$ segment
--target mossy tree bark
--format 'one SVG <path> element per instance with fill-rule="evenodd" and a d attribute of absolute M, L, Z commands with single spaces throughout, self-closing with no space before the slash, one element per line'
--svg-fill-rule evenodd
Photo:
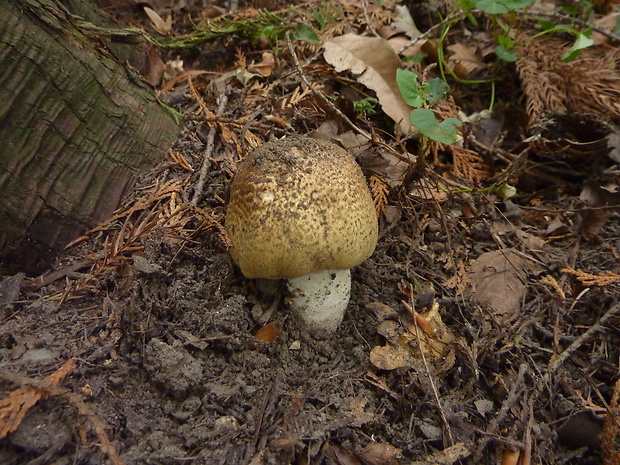
<path fill-rule="evenodd" d="M 0 258 L 18 260 L 23 266 L 31 266 L 46 259 L 45 252 L 57 250 L 89 228 L 110 217 L 122 199 L 133 187 L 136 177 L 158 163 L 177 131 L 171 112 L 159 104 L 152 90 L 108 52 L 106 47 L 82 33 L 74 16 L 55 0 L 4 0 L 0 5 L 0 165 Z"/>

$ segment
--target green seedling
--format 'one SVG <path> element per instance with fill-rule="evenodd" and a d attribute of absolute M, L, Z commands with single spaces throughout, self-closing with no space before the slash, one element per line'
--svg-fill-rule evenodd
<path fill-rule="evenodd" d="M 358 101 L 353 102 L 354 110 L 358 113 L 369 115 L 373 115 L 377 113 L 376 108 L 380 100 L 371 97 L 367 97 Z"/>
<path fill-rule="evenodd" d="M 457 139 L 457 131 L 456 126 L 461 126 L 462 122 L 455 118 L 448 118 L 440 122 L 435 115 L 428 107 L 444 98 L 449 90 L 449 86 L 441 78 L 435 78 L 430 81 L 420 84 L 416 73 L 408 70 L 398 69 L 396 76 L 397 83 L 401 94 L 406 103 L 414 108 L 410 114 L 410 120 L 412 124 L 421 134 L 429 139 L 446 144 L 453 144 Z"/>

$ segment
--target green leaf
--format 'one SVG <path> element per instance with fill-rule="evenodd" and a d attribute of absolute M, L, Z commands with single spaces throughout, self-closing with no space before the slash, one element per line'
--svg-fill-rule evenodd
<path fill-rule="evenodd" d="M 594 41 L 589 37 L 588 38 L 590 30 L 583 33 L 577 33 L 575 42 L 571 48 L 562 56 L 561 60 L 565 62 L 573 61 L 578 57 L 582 50 L 593 45 Z"/>
<path fill-rule="evenodd" d="M 269 39 L 273 39 L 275 34 L 275 26 L 271 25 L 268 25 L 262 29 L 259 35 L 262 35 Z"/>
<path fill-rule="evenodd" d="M 501 4 L 502 3 L 511 10 L 513 10 L 525 8 L 534 4 L 535 0 L 501 0 Z"/>
<path fill-rule="evenodd" d="M 486 13 L 495 15 L 500 14 L 504 14 L 509 11 L 507 7 L 497 0 L 472 0 L 476 8 Z"/>
<path fill-rule="evenodd" d="M 503 47 L 507 49 L 511 49 L 516 45 L 516 41 L 505 35 L 498 35 L 497 38 L 499 44 Z"/>
<path fill-rule="evenodd" d="M 450 89 L 449 85 L 441 78 L 435 78 L 427 83 L 428 95 L 426 96 L 429 104 L 432 104 L 444 98 L 447 93 Z"/>
<path fill-rule="evenodd" d="M 422 134 L 431 139 L 446 144 L 451 144 L 455 142 L 457 138 L 456 126 L 461 126 L 462 122 L 455 118 L 448 118 L 440 123 L 437 120 L 434 114 L 431 110 L 423 108 L 413 109 L 410 115 L 410 121 Z"/>
<path fill-rule="evenodd" d="M 293 37 L 297 40 L 301 40 L 311 44 L 315 44 L 319 43 L 319 38 L 315 31 L 309 27 L 304 24 L 300 24 L 293 30 Z"/>
<path fill-rule="evenodd" d="M 500 45 L 497 45 L 494 50 L 497 57 L 502 60 L 508 62 L 512 63 L 517 61 L 517 54 L 512 50 L 510 50 Z"/>
<path fill-rule="evenodd" d="M 543 31 L 549 31 L 556 27 L 556 24 L 551 21 L 542 19 L 540 18 L 536 18 L 537 23 L 538 22 L 541 27 Z"/>
<path fill-rule="evenodd" d="M 498 14 L 504 14 L 509 12 L 515 10 L 527 7 L 533 4 L 535 0 L 473 0 L 473 2 L 478 9 L 489 14 L 497 15 Z"/>
<path fill-rule="evenodd" d="M 396 81 L 401 95 L 407 104 L 413 107 L 419 107 L 423 105 L 425 101 L 425 97 L 421 94 L 419 85 L 417 79 L 418 78 L 417 74 L 411 71 L 402 69 L 397 69 L 396 74 Z"/>
<path fill-rule="evenodd" d="M 406 62 L 410 62 L 416 64 L 420 64 L 428 55 L 428 53 L 424 52 L 416 54 L 413 55 L 402 57 L 402 61 Z"/>
<path fill-rule="evenodd" d="M 503 182 L 493 190 L 504 200 L 506 200 L 512 197 L 517 194 L 517 189 L 509 184 L 505 182 Z"/>

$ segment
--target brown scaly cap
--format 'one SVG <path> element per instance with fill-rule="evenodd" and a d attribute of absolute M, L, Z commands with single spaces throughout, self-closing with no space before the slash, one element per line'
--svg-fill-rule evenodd
<path fill-rule="evenodd" d="M 232 183 L 226 225 L 232 243 L 230 254 L 246 277 L 274 279 L 296 277 L 323 270 L 352 268 L 370 256 L 376 246 L 378 234 L 378 223 L 372 197 L 360 168 L 352 156 L 344 149 L 332 143 L 304 137 L 289 137 L 282 140 L 272 141 L 250 152 L 242 161 Z"/>

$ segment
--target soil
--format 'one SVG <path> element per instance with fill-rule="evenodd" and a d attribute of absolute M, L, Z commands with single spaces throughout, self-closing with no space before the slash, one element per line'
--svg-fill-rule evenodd
<path fill-rule="evenodd" d="M 17 274 L 4 278 L 0 292 L 0 384 L 3 400 L 21 389 L 42 397 L 20 416 L 17 427 L 0 441 L 1 464 L 346 464 L 381 465 L 400 464 L 505 463 L 521 451 L 521 460 L 551 464 L 603 464 L 603 438 L 615 433 L 613 424 L 604 427 L 616 381 L 620 378 L 620 282 L 586 284 L 564 269 L 585 270 L 592 275 L 620 274 L 620 220 L 611 213 L 592 234 L 592 210 L 578 197 L 589 182 L 613 179 L 614 161 L 603 153 L 595 165 L 575 163 L 569 175 L 560 170 L 567 163 L 536 160 L 539 175 L 520 174 L 517 195 L 505 200 L 490 191 L 472 191 L 438 197 L 418 195 L 432 171 L 441 172 L 440 153 L 424 175 L 389 187 L 380 223 L 380 239 L 373 256 L 352 270 L 353 293 L 344 321 L 334 333 L 308 329 L 287 308 L 283 283 L 245 279 L 229 257 L 223 221 L 230 179 L 238 161 L 235 143 L 218 134 L 198 207 L 190 206 L 203 156 L 208 149 L 209 126 L 189 120 L 174 148 L 197 170 L 191 173 L 169 160 L 147 175 L 121 215 L 60 256 L 51 270 L 40 278 Z M 494 283 L 486 302 L 472 285 L 474 262 L 490 250 L 522 258 L 517 280 L 525 290 L 509 314 L 497 313 L 498 299 L 511 299 L 512 283 Z M 249 125 L 263 140 L 288 134 L 313 134 L 322 118 L 306 113 L 290 117 L 290 127 Z M 176 192 L 131 211 L 132 206 L 169 181 L 179 181 Z M 199 107 L 187 87 L 174 96 L 176 108 L 188 115 Z M 440 354 L 425 352 L 421 336 L 444 341 Z M 52 386 L 47 378 L 74 357 L 74 367 Z M 248 112 L 233 102 L 222 117 L 234 120 Z M 377 154 L 376 146 L 356 153 L 366 172 L 365 160 Z M 178 218 L 166 211 L 176 202 L 184 205 Z M 242 101 L 242 88 L 230 92 L 229 102 Z M 289 80 L 276 89 L 283 95 L 294 88 Z M 161 217 L 182 219 L 177 225 L 164 224 Z M 434 311 L 442 321 L 431 320 Z"/>

